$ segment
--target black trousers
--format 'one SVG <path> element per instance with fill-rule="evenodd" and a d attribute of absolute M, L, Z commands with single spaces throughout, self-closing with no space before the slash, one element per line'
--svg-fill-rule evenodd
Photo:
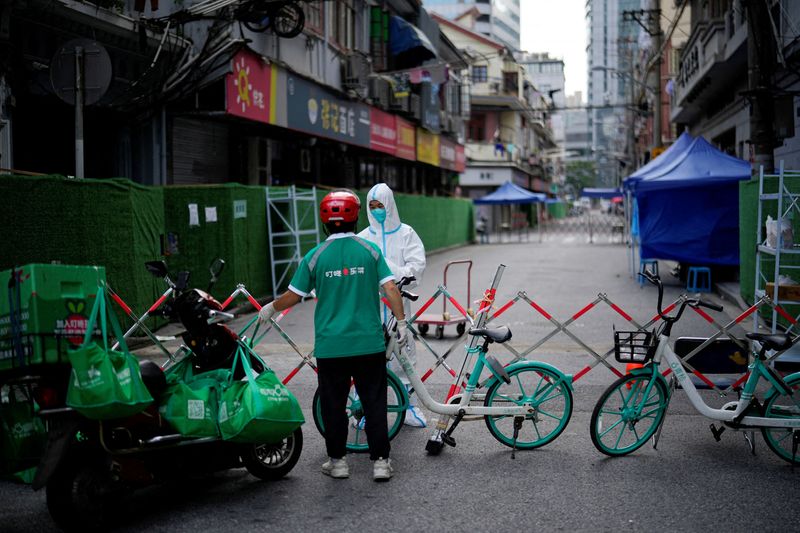
<path fill-rule="evenodd" d="M 387 378 L 385 352 L 381 352 L 374 354 L 349 357 L 325 358 L 317 358 L 318 372 L 318 381 L 322 419 L 325 430 L 325 438 L 328 457 L 339 459 L 345 456 L 349 425 L 346 407 L 352 378 L 364 410 L 365 422 L 365 429 L 371 460 L 389 457 L 390 447 L 388 436 L 387 413 Z"/>

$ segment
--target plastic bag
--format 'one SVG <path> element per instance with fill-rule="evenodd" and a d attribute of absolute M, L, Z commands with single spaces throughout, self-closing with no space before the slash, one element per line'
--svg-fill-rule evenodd
<path fill-rule="evenodd" d="M 785 248 L 793 248 L 793 231 L 790 220 L 786 218 L 781 219 L 780 235 L 778 229 L 778 221 L 769 216 L 768 215 L 766 222 L 766 245 L 772 248 L 777 248 L 780 242 L 780 247 Z"/>

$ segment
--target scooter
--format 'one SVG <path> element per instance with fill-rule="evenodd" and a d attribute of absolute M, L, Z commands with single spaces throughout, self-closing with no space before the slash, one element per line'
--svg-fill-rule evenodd
<path fill-rule="evenodd" d="M 89 420 L 65 405 L 43 409 L 39 412 L 48 425 L 48 444 L 33 483 L 35 491 L 45 487 L 48 509 L 56 524 L 66 530 L 95 529 L 109 523 L 119 502 L 133 490 L 169 480 L 184 479 L 189 475 L 243 467 L 262 480 L 276 480 L 282 478 L 295 466 L 301 453 L 303 441 L 301 427 L 278 443 L 242 444 L 227 442 L 218 437 L 191 438 L 179 434 L 159 415 L 158 402 L 167 385 L 163 369 L 189 358 L 196 372 L 225 368 L 230 369 L 242 339 L 219 321 L 234 317 L 222 311 L 222 305 L 205 291 L 188 287 L 189 272 L 181 272 L 173 283 L 168 274 L 166 264 L 160 261 L 147 263 L 148 270 L 156 276 L 162 277 L 170 288 L 167 292 L 172 299 L 161 307 L 160 314 L 179 320 L 186 330 L 182 337 L 184 344 L 163 368 L 151 361 L 140 361 L 142 378 L 155 402 L 141 413 L 127 418 L 103 421 Z M 212 286 L 225 264 L 218 259 L 211 266 Z M 265 367 L 257 358 L 251 357 L 253 369 L 259 373 Z M 64 398 L 67 382 L 62 392 L 52 395 Z M 243 370 L 234 373 L 234 379 L 239 379 Z"/>

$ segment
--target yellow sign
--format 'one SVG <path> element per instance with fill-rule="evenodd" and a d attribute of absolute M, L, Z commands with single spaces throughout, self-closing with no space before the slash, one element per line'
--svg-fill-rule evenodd
<path fill-rule="evenodd" d="M 651 159 L 655 159 L 657 157 L 666 150 L 666 147 L 662 146 L 658 146 L 651 149 Z"/>
<path fill-rule="evenodd" d="M 427 163 L 438 167 L 440 164 L 440 139 L 438 134 L 434 134 L 420 128 L 417 128 L 417 160 L 421 162 Z"/>

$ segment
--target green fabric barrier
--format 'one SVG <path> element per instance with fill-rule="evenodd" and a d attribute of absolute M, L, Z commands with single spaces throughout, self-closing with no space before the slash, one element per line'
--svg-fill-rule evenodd
<path fill-rule="evenodd" d="M 553 203 L 547 204 L 547 210 L 551 217 L 555 219 L 561 219 L 566 217 L 567 213 L 567 204 L 563 202 Z"/>
<path fill-rule="evenodd" d="M 409 225 L 417 232 L 424 244 L 427 253 L 442 249 L 470 243 L 475 240 L 474 208 L 470 200 L 458 198 L 436 197 L 431 197 L 399 193 L 394 194 L 401 221 Z M 362 210 L 359 216 L 358 231 L 368 227 L 366 190 L 357 193 L 362 203 Z"/>
<path fill-rule="evenodd" d="M 740 182 L 739 195 L 740 293 L 744 300 L 751 305 L 754 301 L 756 249 L 756 223 L 758 215 L 758 195 L 759 183 L 757 175 L 754 179 Z M 766 239 L 766 231 L 765 222 L 768 215 L 777 218 L 777 200 L 762 201 L 761 232 L 762 240 Z M 762 254 L 761 269 L 768 281 L 772 282 L 774 277 L 774 256 Z M 778 178 L 764 178 L 764 194 L 778 192 Z M 784 177 L 785 187 L 791 192 L 800 191 L 800 178 Z M 800 256 L 785 254 L 781 255 L 781 265 L 800 266 Z M 792 223 L 795 243 L 800 243 L 800 216 L 793 216 Z M 800 269 L 782 269 L 782 273 L 791 277 L 800 283 Z M 796 316 L 800 311 L 800 305 L 781 305 L 791 316 Z M 763 317 L 772 320 L 772 309 L 764 306 L 760 312 Z M 778 315 L 779 323 L 788 327 L 788 322 Z M 788 198 L 784 197 L 784 211 L 788 206 Z"/>
<path fill-rule="evenodd" d="M 69 179 L 61 176 L 1 176 L 0 181 L 0 196 L 3 206 L 0 210 L 0 224 L 6 229 L 0 260 L 0 270 L 29 263 L 50 263 L 54 261 L 64 264 L 105 266 L 108 284 L 140 315 L 164 290 L 163 282 L 152 277 L 143 266 L 146 261 L 158 259 L 161 255 L 161 236 L 164 227 L 163 192 L 160 188 L 145 187 L 124 179 L 92 180 Z"/>
<path fill-rule="evenodd" d="M 217 298 L 224 299 L 234 290 L 237 284 L 243 283 L 253 295 L 260 296 L 271 292 L 271 287 L 267 233 L 265 192 L 263 187 L 252 187 L 235 184 L 210 186 L 190 186 L 168 187 L 163 189 L 168 254 L 166 258 L 170 271 L 187 270 L 191 272 L 190 285 L 205 289 L 210 278 L 208 267 L 217 256 L 225 260 L 226 265 L 212 292 Z M 197 222 L 191 224 L 189 204 L 197 205 Z M 206 216 L 206 208 L 215 208 L 217 221 L 210 221 Z"/>

